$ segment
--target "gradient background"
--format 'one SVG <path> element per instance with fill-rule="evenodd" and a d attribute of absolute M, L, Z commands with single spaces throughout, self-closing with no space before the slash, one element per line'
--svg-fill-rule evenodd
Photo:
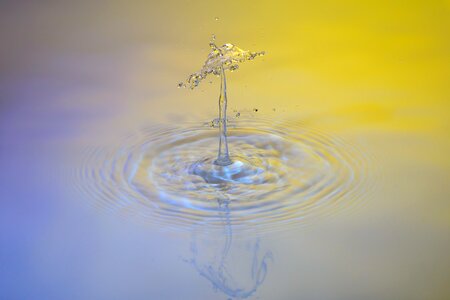
<path fill-rule="evenodd" d="M 92 199 L 85 199 L 75 192 L 70 174 L 79 161 L 81 148 L 93 144 L 107 143 L 152 123 L 171 123 L 183 120 L 209 121 L 216 116 L 218 82 L 204 83 L 195 92 L 176 88 L 177 83 L 200 68 L 207 54 L 210 34 L 216 34 L 218 43 L 231 42 L 245 49 L 267 51 L 266 57 L 244 65 L 229 77 L 229 108 L 246 113 L 257 107 L 260 112 L 280 118 L 299 119 L 309 125 L 337 135 L 358 146 L 373 157 L 372 169 L 380 175 L 376 190 L 358 210 L 281 236 L 266 236 L 264 242 L 275 256 L 265 281 L 253 299 L 450 299 L 450 158 L 450 1 L 440 1 L 61 1 L 0 1 L 0 299 L 227 299 L 182 260 L 189 255 L 189 236 L 169 234 L 103 213 L 92 207 Z"/>

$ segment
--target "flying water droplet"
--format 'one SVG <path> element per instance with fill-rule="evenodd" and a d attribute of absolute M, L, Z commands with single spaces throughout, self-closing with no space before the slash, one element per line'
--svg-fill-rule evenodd
<path fill-rule="evenodd" d="M 213 128 L 215 128 L 219 127 L 220 119 L 218 118 L 216 118 L 214 119 L 209 122 L 209 126 Z"/>

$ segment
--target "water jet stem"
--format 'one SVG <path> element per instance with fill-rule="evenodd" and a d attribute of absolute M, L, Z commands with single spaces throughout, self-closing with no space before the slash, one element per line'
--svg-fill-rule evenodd
<path fill-rule="evenodd" d="M 221 84 L 219 100 L 219 147 L 218 156 L 214 163 L 215 165 L 225 166 L 231 164 L 232 162 L 229 156 L 227 138 L 227 119 L 226 112 L 227 106 L 226 83 L 225 71 L 222 64 L 221 73 Z"/>

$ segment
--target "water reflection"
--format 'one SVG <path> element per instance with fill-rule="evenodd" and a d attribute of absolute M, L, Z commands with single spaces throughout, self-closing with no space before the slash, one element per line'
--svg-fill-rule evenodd
<path fill-rule="evenodd" d="M 260 239 L 254 235 L 233 239 L 233 229 L 230 220 L 230 203 L 229 199 L 220 199 L 216 201 L 219 208 L 219 213 L 223 221 L 223 227 L 211 229 L 207 223 L 199 225 L 193 233 L 191 244 L 191 249 L 192 257 L 188 262 L 193 266 L 200 276 L 204 277 L 212 284 L 214 289 L 219 291 L 234 299 L 245 299 L 255 294 L 257 290 L 263 283 L 266 277 L 268 270 L 268 263 L 274 259 L 271 251 L 262 249 Z"/>
<path fill-rule="evenodd" d="M 77 185 L 95 205 L 107 210 L 179 231 L 180 229 L 192 234 L 189 262 L 199 275 L 209 281 L 215 289 L 234 299 L 245 299 L 255 294 L 266 278 L 269 263 L 273 257 L 271 251 L 263 248 L 259 236 L 269 231 L 301 225 L 314 216 L 331 214 L 351 206 L 367 191 L 369 161 L 362 152 L 338 138 L 307 127 L 303 123 L 244 115 L 235 123 L 231 123 L 228 140 L 232 150 L 231 156 L 235 162 L 247 159 L 254 168 L 255 172 L 246 172 L 236 163 L 224 167 L 213 164 L 217 152 L 216 143 L 216 130 L 201 123 L 179 123 L 169 126 L 150 126 L 119 141 L 117 145 L 105 145 L 87 148 L 74 181 Z"/>

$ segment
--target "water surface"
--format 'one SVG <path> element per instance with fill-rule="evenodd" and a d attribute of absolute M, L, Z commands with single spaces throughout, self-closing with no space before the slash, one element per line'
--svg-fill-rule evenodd
<path fill-rule="evenodd" d="M 43 2 L 35 3 L 1 3 L 0 140 L 0 240 L 0 298 L 15 299 L 447 299 L 450 294 L 448 282 L 450 266 L 449 180 L 448 29 L 448 5 L 441 2 L 416 3 L 368 2 L 267 3 L 231 2 L 227 6 L 210 2 L 185 4 L 171 1 L 157 4 L 120 2 L 59 4 Z M 210 51 L 204 43 L 212 33 L 245 49 L 264 49 L 268 54 L 240 66 L 238 72 L 227 73 L 228 95 L 228 139 L 230 156 L 250 160 L 265 173 L 252 173 L 260 188 L 240 184 L 208 183 L 198 174 L 184 186 L 190 169 L 185 162 L 187 156 L 192 163 L 217 157 L 217 128 L 207 125 L 217 117 L 219 79 L 213 76 L 203 80 L 195 90 L 177 89 L 177 82 L 203 62 Z M 232 168 L 221 177 L 233 181 Z"/>

